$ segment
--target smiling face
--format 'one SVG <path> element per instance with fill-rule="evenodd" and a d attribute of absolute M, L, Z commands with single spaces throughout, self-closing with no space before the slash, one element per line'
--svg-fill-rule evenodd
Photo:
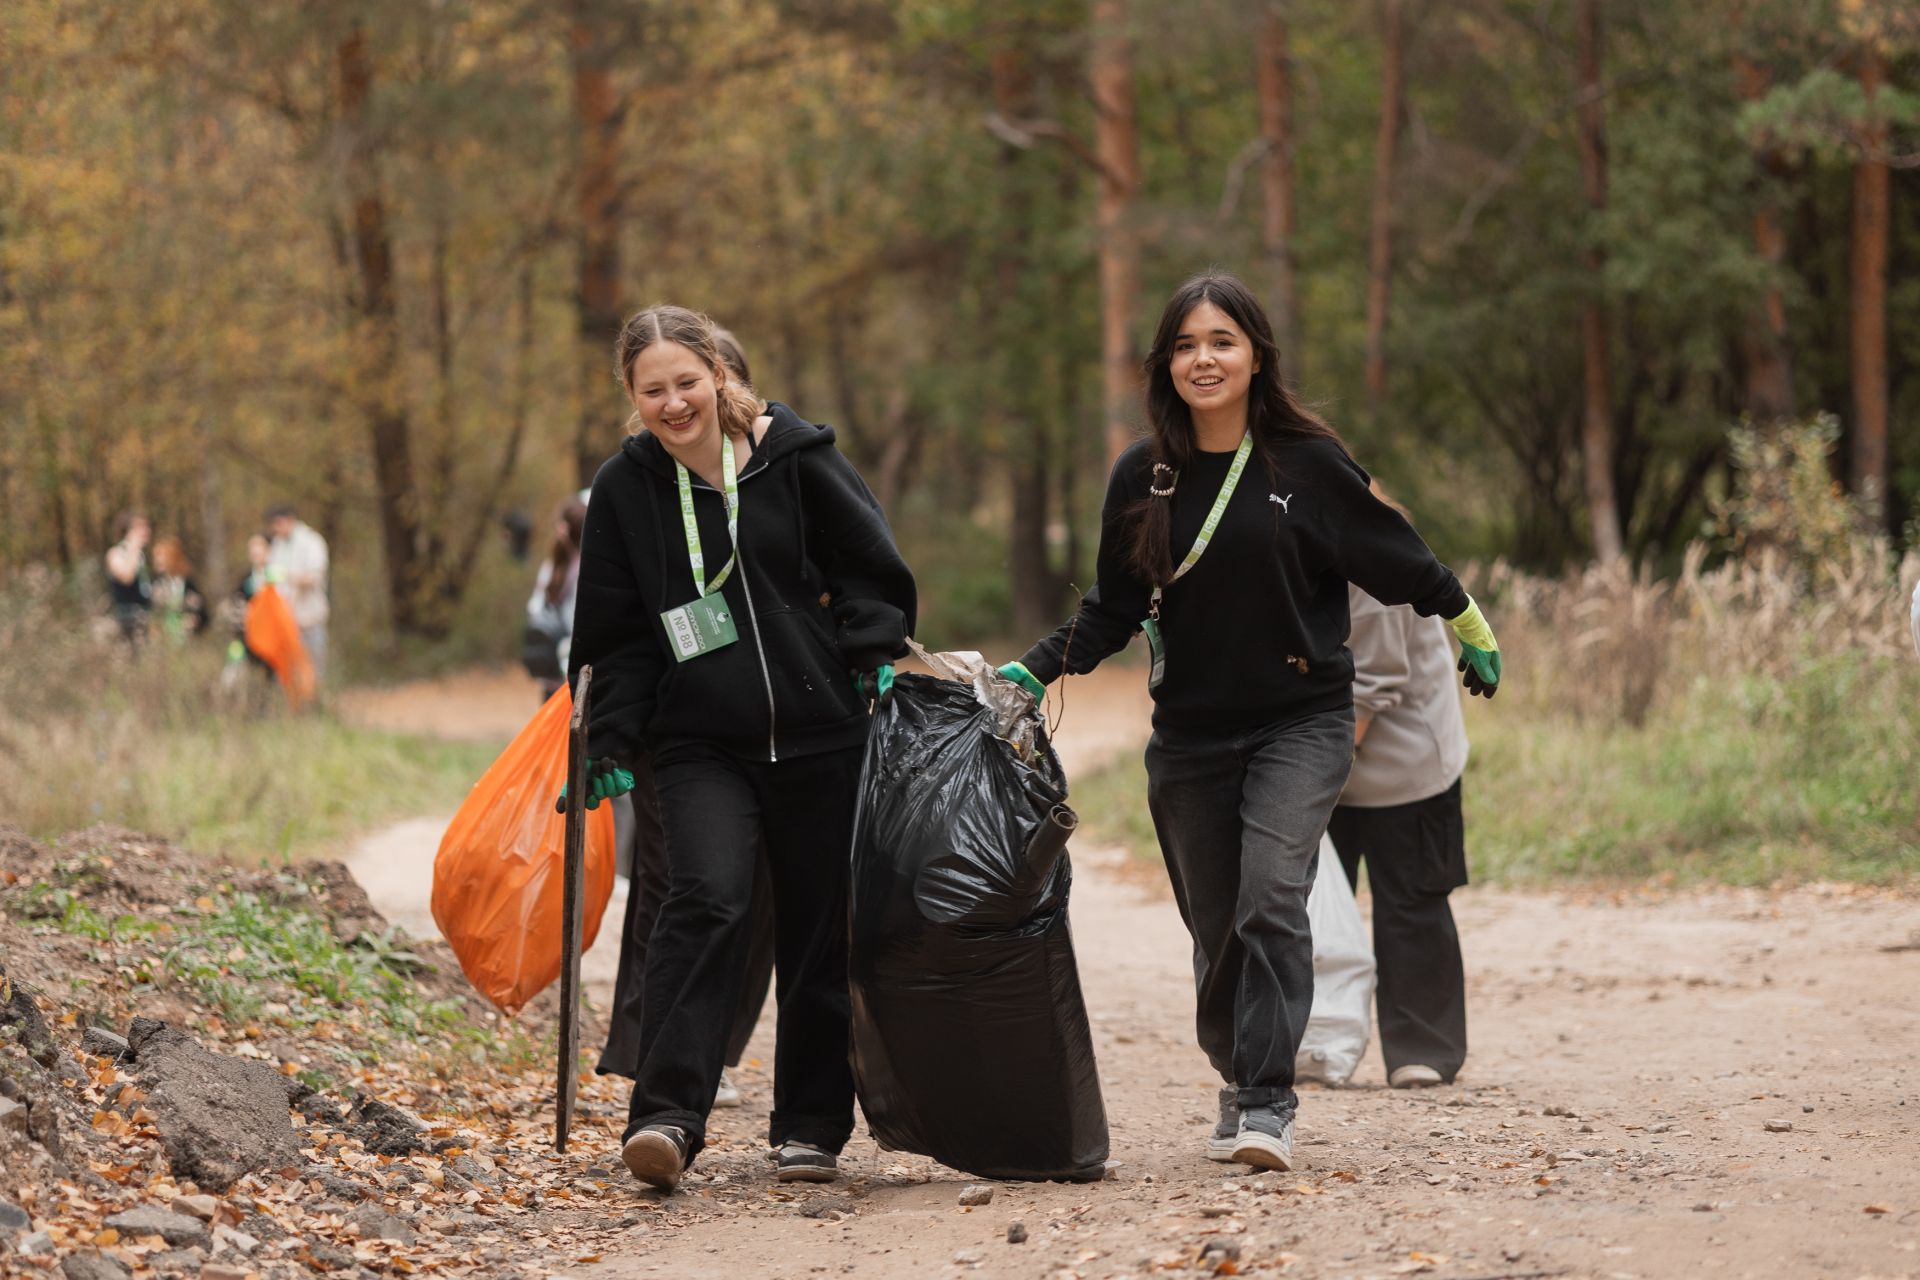
<path fill-rule="evenodd" d="M 716 373 L 694 351 L 678 343 L 665 340 L 649 344 L 634 357 L 629 370 L 629 395 L 644 428 L 654 434 L 676 457 L 696 456 L 719 436 Z"/>
<path fill-rule="evenodd" d="M 1196 415 L 1219 413 L 1245 403 L 1254 373 L 1262 366 L 1246 333 L 1233 319 L 1211 302 L 1202 302 L 1185 315 L 1172 345 L 1169 373 L 1175 390 Z"/>

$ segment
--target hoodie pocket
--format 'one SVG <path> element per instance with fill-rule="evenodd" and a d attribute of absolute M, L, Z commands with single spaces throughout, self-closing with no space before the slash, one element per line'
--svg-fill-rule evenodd
<path fill-rule="evenodd" d="M 859 714 L 861 710 L 851 680 L 822 625 L 804 609 L 782 608 L 763 612 L 759 620 L 773 683 L 781 734 L 796 729 L 837 724 Z"/>

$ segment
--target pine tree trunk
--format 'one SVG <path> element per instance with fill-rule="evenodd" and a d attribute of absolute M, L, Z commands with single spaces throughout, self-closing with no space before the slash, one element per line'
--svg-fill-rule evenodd
<path fill-rule="evenodd" d="M 1366 314 L 1365 382 L 1372 408 L 1378 409 L 1386 398 L 1387 368 L 1385 341 L 1389 311 L 1392 262 L 1393 183 L 1399 126 L 1404 110 L 1404 14 L 1401 0 L 1381 0 L 1383 50 L 1380 118 L 1376 142 Z"/>
<path fill-rule="evenodd" d="M 1795 410 L 1791 351 L 1784 298 L 1778 282 L 1786 261 L 1786 231 L 1763 197 L 1756 202 L 1752 226 L 1756 250 L 1767 268 L 1770 278 L 1743 338 L 1746 373 L 1745 405 L 1748 416 L 1760 424 L 1791 418 Z M 1733 57 L 1742 97 L 1751 103 L 1765 96 L 1771 84 L 1767 69 L 1738 53 Z M 1777 150 L 1769 148 L 1758 158 L 1763 171 L 1778 177 L 1784 164 Z"/>
<path fill-rule="evenodd" d="M 226 516 L 219 454 L 213 446 L 210 433 L 206 433 L 201 441 L 200 490 L 200 515 L 202 550 L 197 567 L 197 580 L 211 605 L 230 584 Z"/>
<path fill-rule="evenodd" d="M 1625 552 L 1614 484 L 1611 374 L 1607 310 L 1601 297 L 1605 255 L 1596 239 L 1584 255 L 1593 295 L 1582 317 L 1584 372 L 1582 449 L 1588 512 L 1596 556 L 1603 565 L 1619 560 Z M 1600 0 L 1578 0 L 1580 98 L 1578 140 L 1586 203 L 1596 225 L 1589 234 L 1597 236 L 1597 221 L 1608 204 L 1607 149 L 1602 82 L 1603 35 Z"/>
<path fill-rule="evenodd" d="M 1138 356 L 1132 335 L 1139 290 L 1139 253 L 1133 219 L 1140 182 L 1131 35 L 1124 0 L 1091 0 L 1092 50 L 1090 72 L 1096 119 L 1096 154 L 1101 167 L 1097 213 L 1102 315 L 1103 378 L 1106 446 L 1110 462 L 1131 443 L 1139 387 Z"/>
<path fill-rule="evenodd" d="M 568 39 L 578 156 L 575 188 L 577 249 L 576 321 L 578 414 L 575 441 L 578 483 L 589 485 L 601 464 L 617 450 L 626 415 L 613 368 L 614 345 L 624 320 L 621 292 L 620 229 L 624 201 L 619 176 L 619 138 L 625 106 L 614 86 L 605 36 L 576 5 Z"/>
<path fill-rule="evenodd" d="M 1889 467 L 1888 424 L 1887 305 L 1890 203 L 1888 151 L 1889 135 L 1885 119 L 1872 119 L 1860 137 L 1861 154 L 1854 171 L 1851 241 L 1850 348 L 1855 418 L 1851 451 L 1851 479 L 1854 492 L 1872 505 L 1875 523 L 1881 522 L 1887 509 Z M 1870 43 L 1862 50 L 1859 76 L 1871 114 L 1885 76 L 1884 56 Z"/>
<path fill-rule="evenodd" d="M 1048 438 L 1035 421 L 1022 412 L 1021 380 L 1001 375 L 995 379 L 993 412 L 1009 445 L 1010 499 L 1008 563 L 1012 623 L 1019 634 L 1038 633 L 1054 619 L 1058 609 L 1049 563 L 1047 533 L 1050 499 Z M 996 197 L 1001 205 L 994 240 L 994 295 L 987 309 L 1002 359 L 1014 360 L 1019 345 L 1012 331 L 1022 320 L 1012 303 L 1021 295 L 1021 280 L 1031 266 L 1032 210 L 1021 148 L 1003 142 L 997 158 Z M 1032 76 L 1023 50 L 1006 45 L 994 53 L 990 67 L 995 111 L 1004 119 L 1017 120 L 1032 115 Z"/>
<path fill-rule="evenodd" d="M 420 498 L 413 458 L 410 422 L 400 381 L 400 337 L 397 323 L 392 245 L 366 113 L 373 79 L 364 29 L 357 23 L 337 51 L 344 188 L 351 206 L 350 243 L 357 282 L 354 339 L 356 360 L 355 387 L 369 432 L 380 511 L 388 603 L 396 631 L 428 635 L 444 634 L 445 620 L 423 610 L 425 567 L 420 551 Z"/>
<path fill-rule="evenodd" d="M 1263 186 L 1262 255 L 1269 293 L 1268 305 L 1275 322 L 1275 339 L 1282 356 L 1285 377 L 1296 383 L 1302 375 L 1302 322 L 1296 284 L 1297 260 L 1293 243 L 1296 225 L 1292 85 L 1292 74 L 1285 0 L 1268 0 L 1256 56 L 1261 137 L 1265 145 L 1262 170 Z"/>

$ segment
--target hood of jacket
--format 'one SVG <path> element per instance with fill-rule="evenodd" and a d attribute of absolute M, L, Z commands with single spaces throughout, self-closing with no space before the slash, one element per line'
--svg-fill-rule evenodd
<path fill-rule="evenodd" d="M 836 438 L 833 426 L 808 422 L 783 403 L 770 401 L 765 411 L 772 421 L 741 474 L 741 479 L 772 466 L 787 456 L 805 449 L 833 444 Z M 675 461 L 658 438 L 650 432 L 643 431 L 624 439 L 621 452 L 645 470 L 662 477 L 671 484 L 676 480 Z"/>
<path fill-rule="evenodd" d="M 866 705 L 855 693 L 852 675 L 904 651 L 916 604 L 913 582 L 876 503 L 858 474 L 833 446 L 835 434 L 776 402 L 768 406 L 769 425 L 740 475 L 737 564 L 718 591 L 740 634 L 736 642 L 683 661 L 676 660 L 661 615 L 696 598 L 673 458 L 650 432 L 630 437 L 600 471 L 588 509 L 570 662 L 595 665 L 591 751 L 616 756 L 643 744 L 656 751 L 686 741 L 716 742 L 737 753 L 769 760 L 856 745 L 865 740 Z M 710 583 L 730 557 L 726 506 L 710 484 L 695 477 L 692 498 Z"/>

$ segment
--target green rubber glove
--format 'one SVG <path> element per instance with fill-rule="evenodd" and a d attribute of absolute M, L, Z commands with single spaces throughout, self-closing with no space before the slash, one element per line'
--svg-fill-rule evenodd
<path fill-rule="evenodd" d="M 611 759 L 596 760 L 589 758 L 585 769 L 587 789 L 585 807 L 589 810 L 597 809 L 600 802 L 632 791 L 635 785 L 634 774 Z M 567 788 L 564 784 L 555 805 L 556 812 L 566 812 Z"/>
<path fill-rule="evenodd" d="M 865 673 L 854 671 L 853 676 L 856 692 L 862 699 L 871 701 L 885 698 L 890 692 L 894 683 L 895 671 L 892 663 L 883 663 L 873 671 Z"/>
<path fill-rule="evenodd" d="M 996 670 L 998 674 L 1018 685 L 1030 694 L 1036 702 L 1043 700 L 1045 693 L 1045 686 L 1021 663 L 1016 661 L 1003 665 Z"/>
<path fill-rule="evenodd" d="M 1502 673 L 1501 657 L 1497 641 L 1477 604 L 1469 596 L 1467 609 L 1454 618 L 1448 620 L 1461 644 L 1461 654 L 1457 669 L 1464 674 L 1463 682 L 1470 694 L 1492 698 L 1497 691 Z"/>

